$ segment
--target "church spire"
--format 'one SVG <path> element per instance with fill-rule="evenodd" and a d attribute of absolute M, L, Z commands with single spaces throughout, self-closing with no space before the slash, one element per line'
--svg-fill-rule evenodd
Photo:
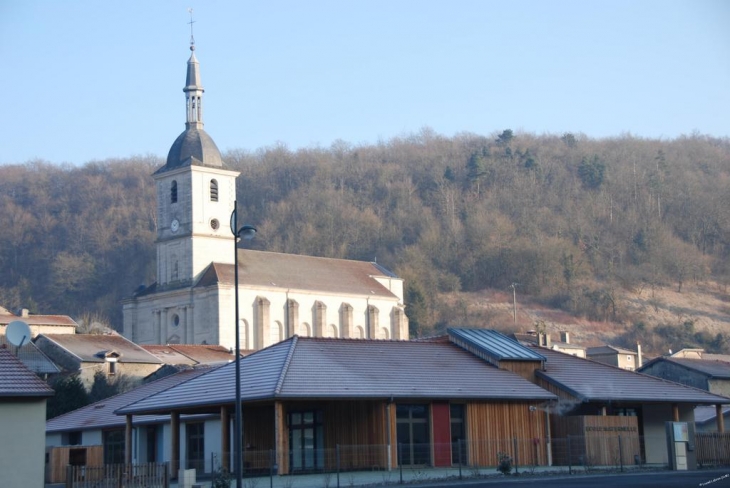
<path fill-rule="evenodd" d="M 204 90 L 200 82 L 199 64 L 195 56 L 195 43 L 193 33 L 192 9 L 189 9 L 191 17 L 190 25 L 191 27 L 191 34 L 190 45 L 191 55 L 187 64 L 187 70 L 186 85 L 183 89 L 186 96 L 186 129 L 196 128 L 203 129 L 203 120 L 202 97 Z"/>

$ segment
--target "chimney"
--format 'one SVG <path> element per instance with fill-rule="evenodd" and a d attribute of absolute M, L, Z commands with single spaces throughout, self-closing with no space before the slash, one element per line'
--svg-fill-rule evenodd
<path fill-rule="evenodd" d="M 568 344 L 570 343 L 570 335 L 568 331 L 561 331 L 560 334 L 561 342 Z"/>
<path fill-rule="evenodd" d="M 637 342 L 637 367 L 639 368 L 642 366 L 643 362 L 642 351 L 640 343 Z"/>
<path fill-rule="evenodd" d="M 29 315 L 29 310 L 25 308 L 24 308 L 20 310 L 20 316 L 24 318 L 27 318 Z"/>

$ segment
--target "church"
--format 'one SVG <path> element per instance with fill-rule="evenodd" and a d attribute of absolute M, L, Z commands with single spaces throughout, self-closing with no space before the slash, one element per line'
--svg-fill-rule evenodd
<path fill-rule="evenodd" d="M 172 145 L 165 164 L 152 175 L 156 183 L 157 251 L 156 282 L 140 289 L 123 301 L 123 335 L 137 344 L 211 344 L 234 348 L 235 326 L 239 327 L 241 351 L 259 350 L 293 336 L 408 340 L 408 325 L 403 299 L 403 280 L 376 263 L 239 249 L 229 224 L 236 201 L 236 182 L 239 172 L 227 168 L 215 143 L 203 128 L 203 90 L 194 43 L 191 43 L 185 87 L 186 119 L 185 129 Z M 239 277 L 239 320 L 236 324 L 234 265 L 237 253 Z"/>

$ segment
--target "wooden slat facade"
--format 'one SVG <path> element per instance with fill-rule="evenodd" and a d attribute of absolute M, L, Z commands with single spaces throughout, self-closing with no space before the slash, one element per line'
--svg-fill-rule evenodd
<path fill-rule="evenodd" d="M 554 449 L 553 455 L 555 463 L 559 465 L 580 464 L 591 466 L 615 466 L 621 464 L 633 464 L 636 455 L 641 455 L 640 441 L 637 417 L 627 416 L 551 416 L 551 428 L 553 438 L 567 439 L 570 435 L 570 451 L 566 442 L 563 449 Z"/>
<path fill-rule="evenodd" d="M 289 412 L 322 410 L 323 418 L 323 446 L 321 446 L 325 469 L 332 470 L 336 467 L 336 447 L 341 445 L 341 467 L 346 470 L 359 469 L 386 469 L 388 465 L 387 458 L 387 449 L 383 448 L 388 444 L 386 416 L 386 403 L 381 401 L 343 401 L 339 402 L 328 402 L 324 404 L 311 402 L 292 402 L 282 403 L 280 416 L 281 420 L 280 434 L 277 439 L 280 450 L 278 462 L 280 475 L 289 473 L 289 430 L 286 424 Z M 396 432 L 394 424 L 391 432 Z"/>
<path fill-rule="evenodd" d="M 73 456 L 71 452 L 85 451 L 85 462 L 82 466 L 103 466 L 103 446 L 98 445 L 92 446 L 72 446 L 50 447 L 46 449 L 47 456 L 46 471 L 46 483 L 62 483 L 66 482 L 67 468 Z"/>
<path fill-rule="evenodd" d="M 716 433 L 718 432 L 698 432 L 695 434 L 696 456 L 698 466 L 726 466 L 730 465 L 730 432 Z"/>
<path fill-rule="evenodd" d="M 545 412 L 540 409 L 530 410 L 531 403 L 479 403 L 467 403 L 466 415 L 467 431 L 467 458 L 470 466 L 495 466 L 498 462 L 498 453 L 506 453 L 519 465 L 547 465 L 547 459 L 545 434 L 546 428 Z"/>
<path fill-rule="evenodd" d="M 500 360 L 498 366 L 499 368 L 513 372 L 524 378 L 532 383 L 536 383 L 536 378 L 535 371 L 540 369 L 542 366 L 542 361 L 518 361 Z"/>

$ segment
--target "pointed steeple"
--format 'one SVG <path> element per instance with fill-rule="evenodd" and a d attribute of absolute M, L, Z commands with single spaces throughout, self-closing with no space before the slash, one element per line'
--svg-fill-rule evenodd
<path fill-rule="evenodd" d="M 191 35 L 190 46 L 191 54 L 187 64 L 186 84 L 183 89 L 186 100 L 186 118 L 185 131 L 179 135 L 171 147 L 165 165 L 156 171 L 155 174 L 160 174 L 183 167 L 194 166 L 202 166 L 227 169 L 222 160 L 220 152 L 213 140 L 203 129 L 203 112 L 202 101 L 204 90 L 201 83 L 199 64 L 195 54 L 195 43 L 192 33 L 192 18 L 191 20 Z"/>
<path fill-rule="evenodd" d="M 191 49 L 191 55 L 187 63 L 187 70 L 186 85 L 183 89 L 186 96 L 186 129 L 194 128 L 203 129 L 203 112 L 202 101 L 204 90 L 200 82 L 199 64 L 194 53 L 195 47 L 194 42 L 191 42 L 190 51 Z"/>

